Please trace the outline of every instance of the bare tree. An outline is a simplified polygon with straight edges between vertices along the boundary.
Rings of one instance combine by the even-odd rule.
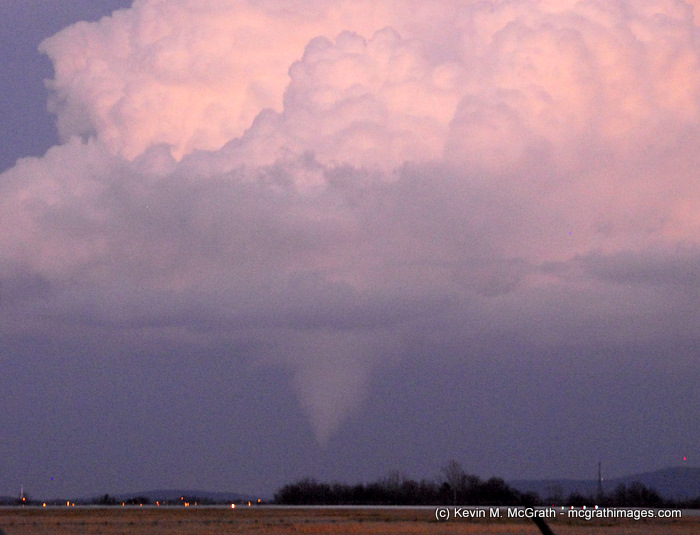
[[[467,475],[458,461],[454,460],[450,460],[441,470],[446,482],[452,490],[453,496],[453,504],[456,506],[458,490],[463,487],[467,477]]]

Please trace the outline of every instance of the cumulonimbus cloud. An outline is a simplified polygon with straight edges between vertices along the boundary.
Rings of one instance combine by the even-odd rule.
[[[611,285],[629,284],[628,305],[603,307],[603,316],[624,318],[653,295],[663,296],[665,313],[676,307],[691,311],[673,333],[694,319],[687,277],[675,277],[676,266],[699,266],[700,186],[697,180],[700,96],[700,53],[691,5],[681,1],[501,2],[327,2],[143,0],[100,21],[73,25],[41,44],[56,66],[50,98],[64,142],[41,158],[23,159],[0,180],[1,274],[5,287],[24,281],[6,296],[5,317],[25,315],[35,321],[91,321],[147,329],[182,328],[196,338],[199,327],[261,343],[272,361],[288,367],[318,436],[324,441],[361,399],[375,369],[411,353],[410,345],[420,331],[474,333],[518,331],[540,343],[562,338],[568,327],[551,313],[571,304],[570,317],[591,319],[585,309]],[[641,276],[627,280],[616,273],[630,259]],[[663,253],[669,257],[656,285],[654,272]],[[661,292],[675,283],[683,291]]]

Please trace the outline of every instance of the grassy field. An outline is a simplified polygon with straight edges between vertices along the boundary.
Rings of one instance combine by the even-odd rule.
[[[540,534],[539,529],[529,520],[501,519],[463,519],[437,522],[432,509],[326,509],[239,507],[235,509],[196,507],[150,508],[67,508],[0,508],[0,527],[6,535],[144,535],[299,534],[399,535],[404,534]],[[688,535],[700,533],[700,516],[686,516],[685,518],[670,520],[578,520],[554,519],[548,523],[556,535],[610,534],[614,535],[661,534]]]

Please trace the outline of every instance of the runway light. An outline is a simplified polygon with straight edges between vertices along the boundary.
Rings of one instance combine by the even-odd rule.
[[[231,506],[232,509],[236,508],[235,507],[235,503],[232,503]]]

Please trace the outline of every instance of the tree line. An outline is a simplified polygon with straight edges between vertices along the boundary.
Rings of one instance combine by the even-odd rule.
[[[677,501],[665,500],[654,490],[637,481],[628,485],[620,484],[611,492],[592,495],[573,493],[568,496],[540,496],[533,492],[521,492],[507,485],[503,479],[494,477],[486,480],[465,472],[457,462],[453,461],[444,466],[437,480],[415,481],[395,472],[378,481],[351,485],[343,483],[326,483],[307,478],[284,486],[274,494],[274,503],[288,505],[487,505],[509,505],[516,506],[559,505],[573,506],[594,505],[613,507],[667,507],[700,508],[700,497],[691,500]]]
[[[274,503],[282,505],[447,505],[520,506],[557,505],[576,506],[639,507],[700,509],[700,497],[684,500],[667,500],[660,496],[657,491],[639,482],[619,485],[610,491],[591,494],[573,493],[565,497],[561,490],[554,490],[552,496],[541,496],[533,492],[521,492],[505,483],[503,479],[494,477],[484,480],[465,471],[457,461],[451,461],[442,468],[438,477],[433,480],[414,480],[395,472],[375,482],[353,484],[320,482],[309,478],[285,485],[274,494]],[[149,505],[153,500],[143,496],[118,499],[108,494],[79,503],[106,506],[126,504],[131,505]],[[215,505],[221,502],[205,497],[183,496],[178,500],[160,501],[157,505],[181,505],[188,503]],[[32,499],[24,491],[19,498],[0,497],[0,505],[42,505],[40,501]],[[57,506],[66,502],[59,500],[50,503]]]

